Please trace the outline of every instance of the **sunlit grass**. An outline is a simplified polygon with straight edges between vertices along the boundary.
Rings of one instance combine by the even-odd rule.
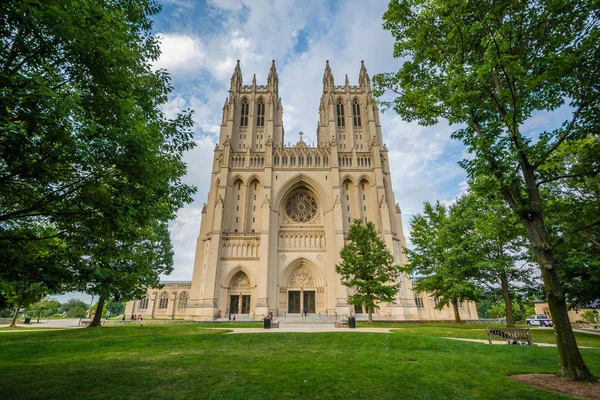
[[[414,326],[390,334],[352,332],[346,329],[333,333],[284,333],[227,335],[227,330],[205,329],[205,325],[174,324],[166,325],[125,326],[25,333],[3,333],[0,338],[0,393],[7,399],[191,399],[211,398],[310,399],[314,398],[365,399],[559,399],[564,397],[522,385],[507,379],[508,375],[520,373],[555,373],[557,368],[556,349],[530,346],[489,346],[477,343],[453,341],[437,337],[436,329],[451,329],[445,326],[435,327],[434,332],[427,333],[425,327]],[[592,371],[600,376],[600,349],[583,349],[582,353]]]

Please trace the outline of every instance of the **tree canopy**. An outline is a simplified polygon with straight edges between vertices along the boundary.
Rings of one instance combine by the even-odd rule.
[[[170,119],[160,110],[172,89],[167,71],[151,67],[160,55],[158,38],[151,34],[152,19],[161,9],[156,1],[58,0],[12,0],[4,2],[0,12],[0,214],[0,280],[17,281],[35,264],[35,274],[29,273],[27,280],[41,282],[54,293],[69,289],[84,289],[92,293],[108,293],[112,297],[125,297],[140,292],[140,286],[157,283],[159,274],[171,271],[172,255],[166,224],[185,203],[190,202],[195,188],[180,182],[187,169],[181,155],[193,147],[191,110]],[[34,254],[44,254],[45,261],[21,250],[25,247],[35,248]]]
[[[461,163],[471,177],[491,176],[482,192],[500,194],[523,225],[531,248],[540,267],[556,333],[560,365],[559,374],[577,380],[593,379],[580,354],[569,322],[564,291],[559,280],[555,249],[570,237],[600,225],[598,214],[591,216],[588,211],[600,206],[598,195],[581,200],[588,206],[561,211],[555,220],[574,222],[550,229],[547,211],[555,196],[546,188],[550,185],[584,186],[600,172],[599,136],[600,98],[600,11],[596,0],[586,0],[575,3],[562,0],[547,0],[528,2],[509,0],[468,1],[464,0],[392,0],[384,17],[384,26],[395,37],[394,56],[406,59],[399,71],[376,76],[374,93],[406,119],[432,125],[441,117],[460,127],[452,136],[465,144],[471,157]],[[551,110],[565,119],[540,133],[528,125],[532,117]],[[569,148],[580,148],[585,143],[586,151],[564,151]]]
[[[447,208],[438,202],[434,205],[425,202],[423,213],[415,215],[410,221],[412,249],[406,249],[408,264],[401,269],[413,277],[414,284],[413,289],[418,292],[424,292],[437,299],[436,308],[440,309],[451,304],[453,308],[456,322],[461,322],[459,311],[459,303],[471,300],[478,300],[483,291],[481,287],[476,281],[479,258],[472,250],[474,246],[471,242],[471,220],[461,218],[457,215],[452,215]]]
[[[368,321],[372,324],[372,313],[374,309],[379,308],[378,302],[392,302],[399,289],[396,283],[401,268],[394,264],[393,257],[385,245],[384,241],[378,236],[373,223],[369,221],[364,226],[360,219],[355,219],[348,232],[348,242],[340,252],[341,262],[336,265],[336,272],[341,275],[342,284],[353,289],[355,293],[348,297],[349,304],[366,306],[368,313]]]

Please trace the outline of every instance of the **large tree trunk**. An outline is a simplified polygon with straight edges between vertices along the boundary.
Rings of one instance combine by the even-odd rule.
[[[565,296],[560,283],[556,269],[555,262],[551,250],[546,249],[536,250],[536,254],[542,271],[542,276],[544,283],[544,291],[547,297],[555,333],[560,363],[560,367],[558,375],[566,377],[573,380],[582,381],[586,381],[595,380],[582,358],[573,333],[569,318]]]
[[[367,307],[368,311],[368,323],[371,324],[373,323],[372,316],[373,308],[371,307]]]
[[[458,301],[456,300],[452,300],[452,304],[454,312],[455,318],[455,323],[460,324],[462,323],[458,307]]]
[[[100,296],[98,301],[97,306],[94,317],[92,321],[88,327],[101,327],[101,325],[102,313],[105,301],[103,296]]]
[[[501,274],[501,288],[502,296],[504,300],[506,308],[506,327],[514,327],[515,323],[513,315],[512,301],[510,297],[508,280],[506,274]]]
[[[590,381],[595,380],[582,358],[574,336],[568,315],[565,295],[558,277],[552,247],[546,232],[543,216],[542,201],[536,179],[534,168],[526,159],[526,155],[520,154],[520,163],[529,201],[530,209],[525,213],[508,193],[508,188],[504,187],[504,197],[514,211],[520,218],[527,232],[529,242],[534,252],[541,271],[544,285],[544,292],[547,298],[555,332],[560,365],[558,375],[577,381]]]
[[[19,300],[19,302],[13,315],[9,328],[13,328],[16,327],[16,322],[18,314],[20,310],[22,304],[22,300]]]

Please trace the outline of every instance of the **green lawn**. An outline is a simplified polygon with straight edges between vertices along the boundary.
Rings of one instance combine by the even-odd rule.
[[[177,399],[223,398],[292,399],[330,398],[349,399],[561,399],[566,397],[525,386],[507,379],[507,375],[522,373],[554,373],[557,367],[556,349],[524,346],[489,346],[476,343],[453,341],[436,337],[436,333],[418,332],[424,327],[415,327],[390,334],[351,332],[347,330],[337,333],[223,334],[226,330],[205,329],[202,325],[168,325],[126,326],[24,333],[3,333],[0,337],[0,393],[7,399]],[[583,349],[583,356],[595,374],[600,376],[600,349]]]
[[[398,329],[398,333],[416,334],[429,336],[477,339],[483,339],[487,340],[486,325],[478,324],[419,324],[375,323],[371,325],[365,322],[361,322],[356,325],[361,328],[372,327],[386,327]],[[553,329],[547,328],[538,328],[534,327],[530,329],[533,343],[556,343]],[[576,339],[579,346],[600,348],[600,335],[595,335],[575,332]],[[496,327],[505,327],[505,325],[490,325]],[[519,327],[525,328],[528,326],[524,325]]]

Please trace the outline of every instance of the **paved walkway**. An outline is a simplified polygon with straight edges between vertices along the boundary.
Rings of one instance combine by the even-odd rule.
[[[581,329],[573,329],[574,333],[575,332],[600,336],[600,330]]]
[[[48,320],[42,320],[38,323],[34,322],[30,324],[22,324],[18,323],[17,327],[22,329],[4,329],[0,330],[0,332],[35,331],[47,330],[47,328],[60,329],[76,328],[79,327],[79,319],[50,319]],[[4,323],[0,324],[0,328],[8,328],[10,323]]]
[[[442,337],[442,338],[451,340],[464,341],[474,342],[486,344],[490,344],[488,340],[480,339],[457,338],[446,337]],[[544,347],[557,347],[556,344],[544,343],[534,343],[535,346]],[[507,345],[507,341],[505,340],[493,340],[492,343],[494,345]],[[578,346],[579,348],[590,349],[596,349],[598,348],[592,347],[582,346]]]
[[[381,333],[391,333],[390,328],[356,328],[352,329],[346,328],[335,328],[333,324],[286,324],[280,323],[279,328],[268,329],[260,328],[209,328],[212,329],[222,329],[233,330],[228,334],[253,333],[288,333],[292,332],[309,333],[334,332],[358,332]]]

